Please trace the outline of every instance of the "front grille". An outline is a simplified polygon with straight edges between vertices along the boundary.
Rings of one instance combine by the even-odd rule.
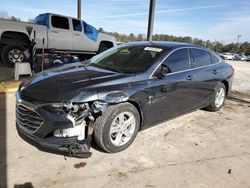
[[[43,122],[43,120],[36,112],[29,109],[22,105],[17,105],[16,110],[16,119],[17,123],[20,127],[21,128],[26,130],[32,133],[33,133],[40,127]]]

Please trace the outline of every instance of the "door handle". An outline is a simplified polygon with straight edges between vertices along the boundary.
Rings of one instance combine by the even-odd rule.
[[[192,75],[188,75],[190,76],[187,76],[186,80],[191,80],[195,77]]]
[[[212,70],[214,71],[211,73],[216,74],[218,73],[217,70]]]
[[[80,36],[80,34],[73,34],[76,36]]]
[[[54,33],[60,33],[57,31],[50,31]]]

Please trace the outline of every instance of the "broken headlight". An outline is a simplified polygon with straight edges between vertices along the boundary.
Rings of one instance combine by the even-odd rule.
[[[54,131],[54,136],[57,137],[70,137],[77,136],[78,141],[79,140],[84,140],[85,138],[86,120],[87,116],[90,121],[91,119],[92,121],[93,117],[91,113],[91,110],[88,103],[67,103],[69,104],[56,105],[56,104],[51,106],[54,108],[56,108],[60,111],[62,110],[65,115],[66,115],[67,119],[71,121],[73,126],[74,127],[63,129],[58,129]]]
[[[94,115],[95,113],[102,112],[106,111],[108,107],[108,103],[101,101],[95,101],[91,103],[72,103],[64,104],[60,105],[54,104],[49,107],[49,110],[58,113],[58,112],[62,112],[66,115],[67,119],[71,121],[74,127],[65,129],[59,129],[54,131],[54,136],[59,137],[67,137],[78,136],[78,140],[82,140],[85,139],[85,132],[86,126],[90,121],[94,121],[95,120]]]

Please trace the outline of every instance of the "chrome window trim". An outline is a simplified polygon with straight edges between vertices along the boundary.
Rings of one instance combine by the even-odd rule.
[[[210,54],[214,55],[219,61],[215,63],[211,63],[214,64],[221,62],[221,59],[216,53],[210,52]],[[210,57],[211,57],[211,56],[210,55]],[[212,59],[211,60],[212,62]]]
[[[212,63],[212,64],[199,67],[193,68],[189,67],[191,68],[184,70],[171,73],[165,74],[167,75],[171,75],[179,73],[186,72],[192,70],[194,70],[202,68],[209,67],[218,63],[222,63],[221,58],[218,57],[218,55],[207,49],[205,49],[197,47],[189,46],[185,46],[187,47],[181,47],[177,48],[172,51],[163,59],[150,75],[149,79],[151,79],[155,77],[153,76],[156,71],[165,60],[173,53],[178,50],[183,49],[192,49],[192,48],[206,51],[216,56],[219,60],[217,63]],[[188,52],[189,56],[189,64],[191,67],[190,56],[190,52]]]

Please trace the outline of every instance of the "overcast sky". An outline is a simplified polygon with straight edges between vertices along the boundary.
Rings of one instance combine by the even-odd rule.
[[[237,41],[237,35],[241,34],[240,42],[245,41],[250,42],[250,0],[208,0],[204,1],[200,0],[156,0],[156,11],[154,29],[154,34],[169,34],[177,36],[188,36],[200,38],[206,40],[208,39],[212,41],[216,40],[228,43]],[[102,27],[107,31],[117,32],[127,34],[132,33],[137,34],[139,33],[146,34],[147,30],[147,25],[149,4],[149,0],[82,0],[82,19],[91,24],[97,28]],[[48,12],[61,14],[76,17],[77,13],[77,0],[0,0],[0,16],[16,16],[26,21],[30,18],[34,18],[37,14]]]

